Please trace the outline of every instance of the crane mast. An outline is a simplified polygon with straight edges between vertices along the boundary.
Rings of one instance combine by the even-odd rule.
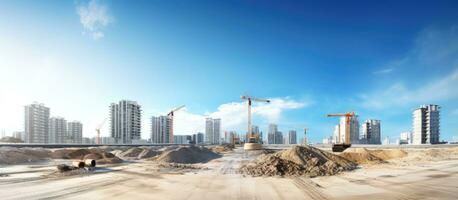
[[[266,99],[259,98],[248,96],[242,96],[241,99],[247,101],[248,109],[247,108],[248,114],[247,112],[248,117],[247,130],[247,139],[248,139],[247,143],[260,143],[259,140],[259,135],[253,135],[252,132],[252,114],[251,112],[252,102],[263,102],[270,103],[270,100]],[[261,147],[256,147],[254,148],[249,148],[252,149],[257,149]],[[247,145],[245,145],[245,149],[247,149]]]
[[[339,130],[337,139],[336,143],[332,145],[334,146],[332,148],[333,152],[341,152],[350,147],[351,146],[350,137],[350,122],[353,117],[357,115],[353,112],[349,112],[345,113],[329,114],[328,113],[327,117],[345,117],[345,138],[343,142],[341,140],[341,135]]]

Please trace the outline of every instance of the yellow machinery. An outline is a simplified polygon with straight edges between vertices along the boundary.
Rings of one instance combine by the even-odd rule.
[[[333,144],[332,149],[333,152],[342,152],[346,149],[350,147],[351,147],[350,138],[350,125],[351,117],[352,119],[355,115],[355,113],[353,112],[350,112],[346,113],[342,113],[332,114],[328,114],[327,117],[345,117],[345,125],[346,123],[345,130],[345,138],[343,142],[341,140],[340,130],[338,136],[337,141]]]
[[[97,133],[96,138],[96,144],[101,144],[100,137],[100,130],[106,122],[108,119],[109,118],[106,118],[96,127],[95,131],[96,129],[96,135]]]
[[[248,105],[248,122],[247,133],[248,135],[247,140],[244,145],[244,149],[249,150],[253,150],[262,149],[262,144],[261,146],[260,138],[259,134],[253,134],[252,131],[251,114],[251,110],[252,102],[263,102],[270,103],[270,100],[247,96],[242,96],[241,98],[242,100],[246,100]]]

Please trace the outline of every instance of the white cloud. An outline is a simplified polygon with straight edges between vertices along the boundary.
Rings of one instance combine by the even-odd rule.
[[[367,95],[361,95],[360,97],[363,102],[363,106],[367,108],[378,109],[389,108],[387,107],[408,105],[414,103],[419,104],[428,103],[432,103],[436,101],[454,99],[458,97],[458,67],[447,76],[433,81],[428,83],[421,87],[416,89],[407,87],[402,83],[394,83],[389,87],[385,89],[376,91]]]
[[[379,71],[374,71],[373,74],[387,74],[393,72],[394,69],[392,68],[384,68],[386,69],[377,70]]]
[[[205,117],[220,118],[222,119],[221,125],[222,131],[229,130],[245,130],[247,121],[247,106],[246,102],[231,102],[220,105],[215,112],[207,113],[203,115],[191,113],[186,110],[180,111],[175,114],[174,123],[175,134],[190,134],[198,132],[204,132],[205,126]],[[285,97],[287,98],[271,98],[271,103],[254,103],[252,107],[252,114],[253,119],[257,118],[262,120],[266,123],[276,123],[280,121],[282,117],[282,113],[287,110],[299,109],[308,106],[310,103],[303,101],[298,101]]]
[[[113,17],[109,14],[107,6],[102,4],[96,0],[90,0],[87,4],[79,5],[76,7],[77,13],[80,17],[80,22],[83,26],[84,30],[83,34],[89,34],[92,38],[96,40],[104,37],[104,33],[102,31],[103,28],[107,26],[113,22]]]
[[[452,115],[454,115],[458,116],[458,109],[456,109],[452,111]]]

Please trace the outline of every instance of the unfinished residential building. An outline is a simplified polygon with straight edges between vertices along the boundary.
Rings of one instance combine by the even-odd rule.
[[[276,144],[275,141],[275,136],[278,131],[278,126],[275,124],[269,124],[268,135],[268,144]]]
[[[80,144],[82,144],[82,134],[83,126],[81,122],[77,121],[71,121],[73,122],[68,122],[67,125],[68,138],[71,143]]]
[[[165,143],[171,143],[171,139],[170,141],[171,135],[171,118],[167,116],[162,116],[154,117],[154,115],[151,119],[151,142],[154,143],[158,144]]]
[[[114,103],[111,104],[110,109],[111,137],[113,137],[118,144],[131,144],[132,140],[136,140],[141,139],[141,106],[134,101],[125,100],[121,100],[118,104]]]
[[[50,109],[42,104],[38,103],[35,103],[25,106],[25,117],[24,121],[25,143],[48,143],[49,125],[49,121]]]
[[[51,117],[49,120],[49,132],[48,143],[54,144],[58,144],[69,143],[68,141],[67,132],[67,122],[64,118],[60,117]]]
[[[361,143],[366,144],[381,144],[381,137],[380,139],[381,131],[380,120],[371,119],[367,119],[361,126]]]
[[[412,142],[414,144],[435,144],[439,143],[440,129],[440,108],[438,105],[434,105],[430,104],[431,105],[423,105],[413,111],[413,119]]]
[[[355,144],[359,143],[359,125],[358,116],[356,115],[350,118],[349,127],[349,133],[350,143]],[[345,137],[347,125],[346,123],[346,119],[345,117],[341,117],[340,119],[340,123],[338,127],[338,133],[336,130],[334,134],[336,136],[336,140],[337,142],[335,143],[340,143],[345,142]],[[338,138],[338,135],[340,135],[340,139]]]

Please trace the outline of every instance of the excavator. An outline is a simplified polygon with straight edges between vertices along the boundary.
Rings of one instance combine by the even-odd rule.
[[[353,112],[349,112],[345,113],[329,114],[328,113],[327,117],[345,117],[345,125],[346,123],[345,130],[345,138],[343,142],[341,142],[341,139],[340,130],[337,138],[337,141],[333,144],[332,149],[333,152],[342,152],[346,149],[350,147],[351,147],[350,138],[350,123],[351,119],[355,116],[355,113]]]
[[[270,100],[253,97],[245,95],[241,97],[241,99],[247,101],[248,105],[248,117],[247,140],[245,144],[244,145],[244,149],[247,150],[257,150],[262,148],[261,141],[260,143],[260,138],[259,134],[253,134],[252,131],[251,114],[251,110],[252,102],[263,102],[270,103]]]

